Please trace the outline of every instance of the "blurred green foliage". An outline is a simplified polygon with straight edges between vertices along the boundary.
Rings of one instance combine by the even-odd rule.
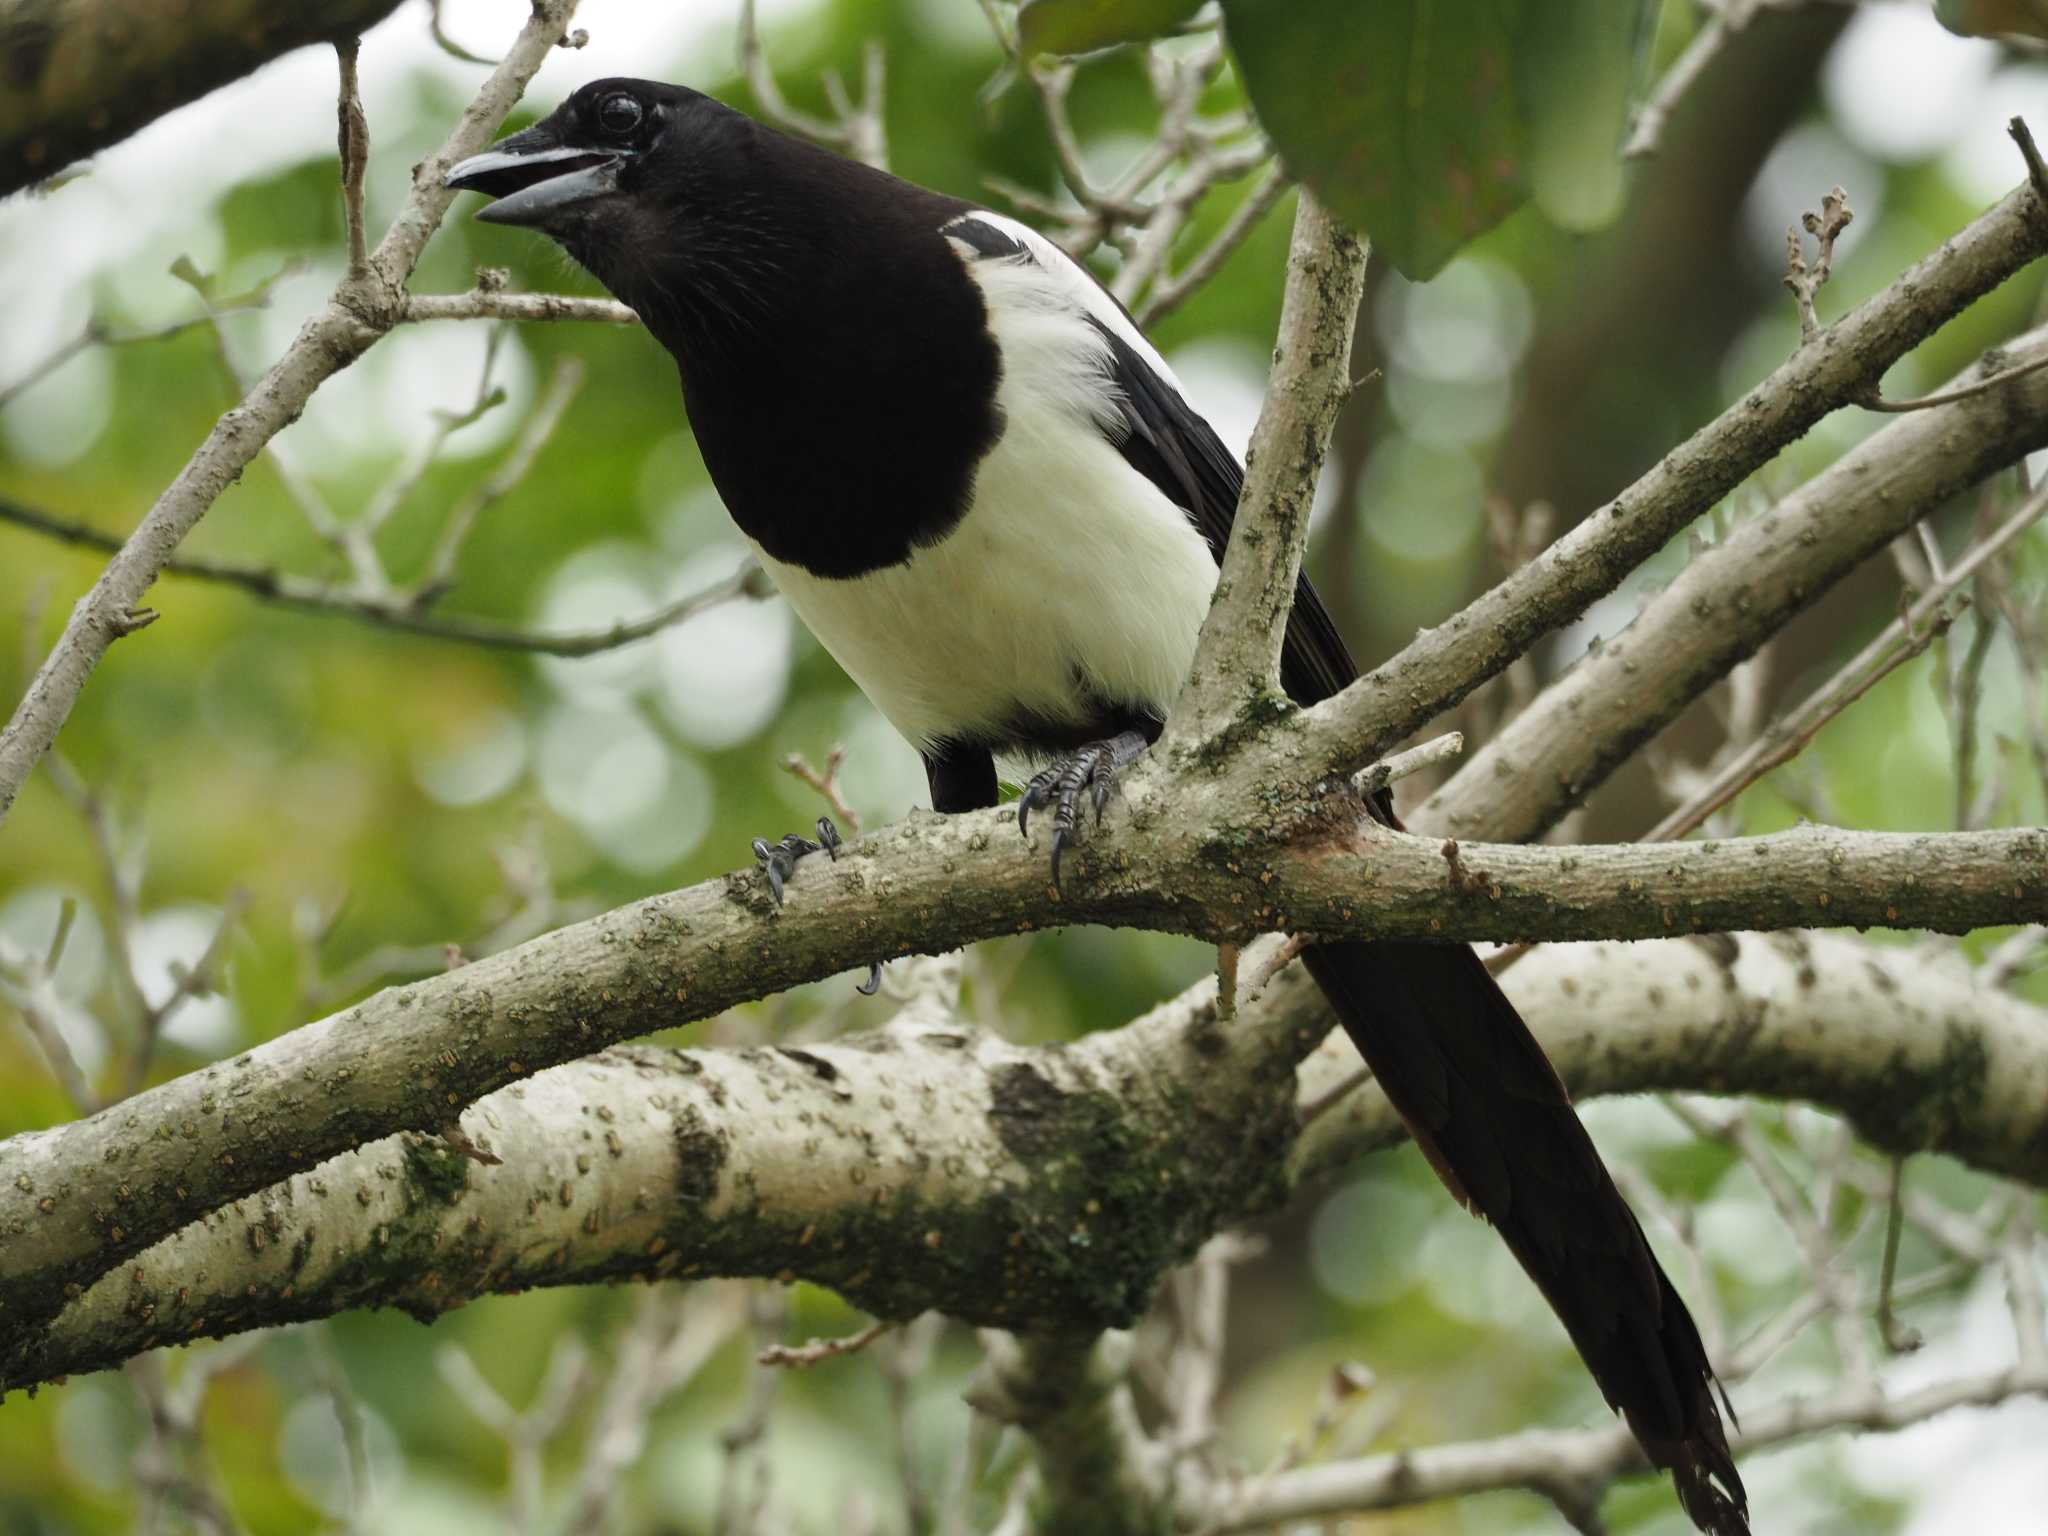
[[[515,906],[536,859],[560,912],[600,908],[744,864],[748,837],[807,825],[821,807],[779,764],[848,742],[847,794],[872,822],[923,800],[916,761],[780,606],[722,612],[626,653],[566,664],[436,642],[172,577],[151,598],[165,617],[107,658],[62,735],[63,754],[106,800],[164,974],[240,890],[222,1000],[158,1054],[162,1077],[285,1031],[348,996],[309,1000],[383,947],[473,943]],[[1631,52],[1598,49],[1597,77],[1559,89],[1558,59],[1471,131],[1521,135],[1509,175],[1459,191],[1445,155],[1485,164],[1489,144],[1439,135],[1430,154],[1409,143],[1404,211],[1365,222],[1415,270],[1433,270],[1533,184],[1536,196],[1424,286],[1375,272],[1359,363],[1383,370],[1343,427],[1312,563],[1368,661],[1446,613],[1495,573],[1484,530],[1487,496],[1554,497],[1569,522],[1789,353],[1799,332],[1769,250],[1799,208],[1745,202],[1764,159],[1723,167],[1711,131],[1624,175],[1610,159]],[[1487,1232],[1459,1221],[1418,1159],[1400,1152],[1277,1220],[1234,1314],[1227,1433],[1253,1466],[1305,1422],[1333,1359],[1364,1358],[1396,1390],[1384,1440],[1406,1445],[1605,1417],[1562,1335]],[[447,508],[497,462],[515,418],[559,359],[582,359],[588,378],[556,437],[469,542],[446,608],[542,628],[611,620],[730,572],[740,551],[703,477],[667,357],[635,331],[532,325],[507,341],[514,403],[457,435],[381,538],[395,580],[420,576]],[[596,1289],[481,1301],[426,1330],[399,1315],[358,1315],[272,1342],[207,1395],[210,1449],[239,1521],[256,1533],[312,1529],[335,1479],[332,1418],[310,1362],[329,1345],[372,1420],[374,1463],[407,1533],[488,1529],[505,1460],[434,1370],[435,1351],[460,1346],[511,1403],[528,1400],[559,1337],[610,1338],[635,1298]],[[770,37],[791,100],[824,112],[823,68],[855,77],[868,38],[887,47],[892,161],[909,178],[997,204],[992,177],[1054,193],[1055,157],[1028,87],[982,96],[1002,56],[924,0],[825,0]],[[207,334],[97,353],[104,425],[64,456],[0,432],[0,493],[118,535],[130,529],[234,395]],[[1944,678],[1953,652],[1941,648],[1889,680],[1742,809],[1758,832],[1809,814],[1876,829],[1948,826],[1954,794]],[[279,444],[335,508],[363,507],[443,410],[473,398],[483,333],[456,327],[396,334],[321,397]],[[262,367],[337,273],[342,232],[329,150],[198,193],[186,235],[230,290],[304,263],[262,313],[228,322],[241,365]],[[117,1531],[132,1523],[128,1457],[143,1431],[124,1381],[108,1375],[0,1403],[0,1532]],[[982,946],[969,1001],[1015,1036],[1053,1040],[1113,1026],[1202,973],[1206,949],[1157,935],[1079,931]],[[84,906],[64,983],[84,1053],[122,1054],[91,1022],[120,1016],[104,940],[105,879],[80,818],[39,773],[0,831],[0,932],[45,944],[65,894]],[[1893,164],[1848,147],[1812,92],[1824,35],[1795,102],[1750,102],[1826,148],[1862,210],[1822,304],[1828,315],[1879,287],[1967,219],[1982,197],[1940,156]],[[851,1487],[892,1508],[885,1380],[856,1359],[789,1381],[772,1445],[797,1468],[779,1487],[810,1529],[829,1530]],[[722,1428],[743,1410],[746,1352],[734,1345],[658,1414],[622,1501],[631,1530],[710,1530]],[[1290,209],[1284,204],[1157,335],[1194,385],[1254,392],[1275,319]],[[47,644],[102,562],[0,523],[0,680]],[[210,511],[189,552],[340,576],[266,459]],[[1594,1117],[1607,1144],[1732,1230],[1759,1204],[1724,1150],[1672,1139],[1652,1111]],[[457,292],[486,264],[534,291],[596,291],[540,242],[456,212],[430,246],[415,287]],[[465,88],[427,68],[379,83],[371,217],[390,214],[417,159],[465,102]],[[1072,112],[1089,152],[1121,164],[1153,129],[1144,71],[1128,51],[1081,69]],[[1781,694],[1812,684],[1890,615],[1895,586],[1879,572],[1791,632],[1777,662]],[[1975,307],[1896,372],[1894,394],[1925,388],[2043,313],[2039,268]],[[2003,776],[2002,820],[2044,818],[2019,706],[2027,682],[2005,644],[1988,666],[1986,768]],[[737,1012],[689,1038],[738,1041],[878,1022],[891,1005],[855,999],[845,977]],[[72,295],[109,324],[160,316],[180,246],[155,246],[114,264],[81,260]],[[935,1481],[956,1451],[973,1341],[950,1335],[912,1390],[917,1464]],[[0,1136],[71,1117],[31,1041],[0,1011]],[[1352,93],[1301,93],[1300,108],[1383,152],[1420,74]],[[1819,429],[1716,515],[1745,518],[1873,427],[1848,418]],[[1651,177],[1690,178],[1715,243],[1692,251],[1630,221]],[[1421,7],[1353,4],[1323,38],[1331,68],[1419,32]],[[1780,1305],[1798,1273],[1769,1266],[1764,1243],[1709,1246],[1732,1307]],[[1548,1511],[1514,1494],[1371,1527],[1412,1531],[1548,1529]],[[724,38],[636,68],[752,105]],[[692,655],[719,644],[776,707],[757,719],[717,693]],[[1781,1457],[1821,1505],[1852,1508],[1838,1450]],[[791,1294],[790,1339],[857,1327],[837,1298],[801,1285]],[[1660,807],[1647,781],[1621,779],[1595,802],[1603,826],[1640,829]],[[1436,6],[1434,65],[1468,69],[1510,33],[1459,33]],[[1587,623],[1609,633],[1685,553],[1676,547]],[[1611,1501],[1614,1529],[1649,1529],[1669,1500],[1646,1484]],[[1664,5],[1652,74],[1685,48],[1698,18]],[[1529,379],[1587,335],[1600,344],[1564,387]],[[1244,189],[1231,187],[1199,212],[1183,249],[1213,236]],[[2048,550],[2036,536],[2016,565],[2027,591],[2048,585]],[[1898,1509],[1856,1504],[1857,1530],[1895,1529]],[[1695,756],[1713,743],[1702,711],[1673,737]],[[1238,38],[1251,76],[1301,61],[1260,51]],[[1976,511],[1972,500],[1935,524],[1952,545]],[[1945,1168],[1926,1176],[1968,1200],[1973,1176]],[[1515,115],[1547,100],[1560,114],[1548,129]],[[1232,0],[1232,29],[1256,27],[1253,0]],[[1562,471],[1516,445],[1561,444]],[[1757,20],[1755,49],[1781,46],[1769,17]],[[1715,100],[1744,111],[1739,75]],[[635,22],[593,7],[593,29]],[[1443,224],[1446,196],[1476,212]],[[548,77],[581,78],[572,53]]]

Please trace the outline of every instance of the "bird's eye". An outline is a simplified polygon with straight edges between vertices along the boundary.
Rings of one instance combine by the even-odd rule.
[[[599,127],[608,134],[622,138],[631,134],[641,123],[645,112],[641,103],[630,93],[618,92],[606,96],[598,105],[597,120]]]

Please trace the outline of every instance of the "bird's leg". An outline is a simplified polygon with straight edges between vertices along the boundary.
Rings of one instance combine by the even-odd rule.
[[[1051,876],[1057,890],[1062,852],[1075,840],[1084,796],[1094,809],[1099,823],[1120,771],[1147,749],[1148,739],[1136,730],[1125,730],[1107,739],[1087,744],[1057,758],[1028,782],[1018,802],[1019,830],[1028,834],[1029,813],[1044,806],[1052,808]]]
[[[816,823],[816,841],[793,832],[773,843],[759,837],[752,841],[752,852],[764,871],[777,906],[784,903],[784,884],[802,857],[822,851],[835,861],[843,840],[831,818],[821,816]],[[881,986],[882,968],[879,962],[870,962],[869,977],[856,987],[862,994],[872,996]]]

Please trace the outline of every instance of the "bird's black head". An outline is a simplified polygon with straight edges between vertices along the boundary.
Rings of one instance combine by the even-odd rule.
[[[620,257],[642,241],[674,247],[677,205],[716,196],[706,180],[724,180],[734,160],[732,138],[751,126],[747,118],[686,87],[632,78],[607,78],[584,85],[543,121],[452,167],[444,182],[452,189],[481,191],[497,200],[476,214],[481,221],[533,227],[553,237],[616,291]]]

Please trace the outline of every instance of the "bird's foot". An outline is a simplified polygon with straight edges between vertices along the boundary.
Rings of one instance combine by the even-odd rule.
[[[816,823],[816,840],[792,832],[774,843],[762,838],[753,839],[752,850],[766,877],[776,905],[784,904],[784,886],[800,858],[823,851],[835,862],[843,841],[831,817],[819,817]],[[867,979],[856,987],[861,994],[872,996],[880,989],[883,968],[879,962],[871,962]]]
[[[1149,742],[1137,731],[1124,731],[1110,738],[1084,745],[1059,757],[1029,781],[1018,802],[1019,831],[1027,833],[1031,811],[1049,806],[1052,810],[1051,875],[1055,890],[1060,887],[1060,867],[1063,851],[1075,840],[1084,799],[1093,806],[1098,824],[1122,769],[1144,752]]]
[[[842,839],[830,817],[820,817],[816,824],[817,840],[813,840],[794,832],[773,843],[759,837],[751,841],[753,854],[765,873],[773,897],[778,907],[784,903],[784,885],[801,858],[822,851],[835,861]]]

